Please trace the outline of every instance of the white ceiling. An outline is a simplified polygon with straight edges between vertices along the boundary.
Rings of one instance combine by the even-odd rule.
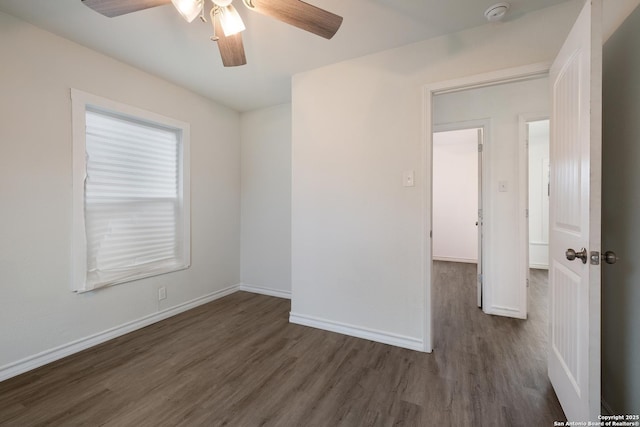
[[[196,20],[190,24],[183,20],[171,4],[115,18],[106,18],[83,5],[80,0],[0,0],[0,10],[52,32],[173,82],[239,111],[244,111],[289,102],[291,97],[290,80],[293,74],[341,61],[485,24],[484,11],[495,0],[306,0],[308,2],[344,17],[343,25],[333,39],[327,40],[246,9],[239,0],[234,2],[248,28],[242,35],[249,65],[232,68],[223,68],[216,45],[209,40],[211,26]],[[567,0],[510,0],[512,6],[507,19],[515,19],[525,13],[560,3]]]

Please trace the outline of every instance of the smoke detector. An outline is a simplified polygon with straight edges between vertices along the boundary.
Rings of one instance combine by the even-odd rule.
[[[510,7],[510,4],[506,2],[501,2],[495,4],[491,6],[485,11],[484,15],[488,21],[493,22],[499,21],[503,19]]]

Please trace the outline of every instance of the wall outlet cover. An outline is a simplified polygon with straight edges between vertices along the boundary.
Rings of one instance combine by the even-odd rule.
[[[408,170],[403,172],[403,186],[407,187],[411,187],[415,186],[415,174],[414,170]]]

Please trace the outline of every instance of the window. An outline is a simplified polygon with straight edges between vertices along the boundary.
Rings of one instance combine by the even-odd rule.
[[[188,161],[189,125],[145,111],[72,89],[74,174],[73,179],[74,204],[73,209],[73,290],[81,292],[186,268],[190,265],[189,184]]]

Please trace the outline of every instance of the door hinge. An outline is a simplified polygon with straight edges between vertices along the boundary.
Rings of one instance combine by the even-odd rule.
[[[479,283],[482,284],[483,282],[483,276],[482,274],[478,274],[477,278]]]
[[[530,281],[527,277],[526,282],[526,286],[528,289],[530,285]]]
[[[529,209],[525,209],[525,217],[528,218],[529,218]]]
[[[478,152],[483,152],[483,144],[479,143],[478,146]]]

